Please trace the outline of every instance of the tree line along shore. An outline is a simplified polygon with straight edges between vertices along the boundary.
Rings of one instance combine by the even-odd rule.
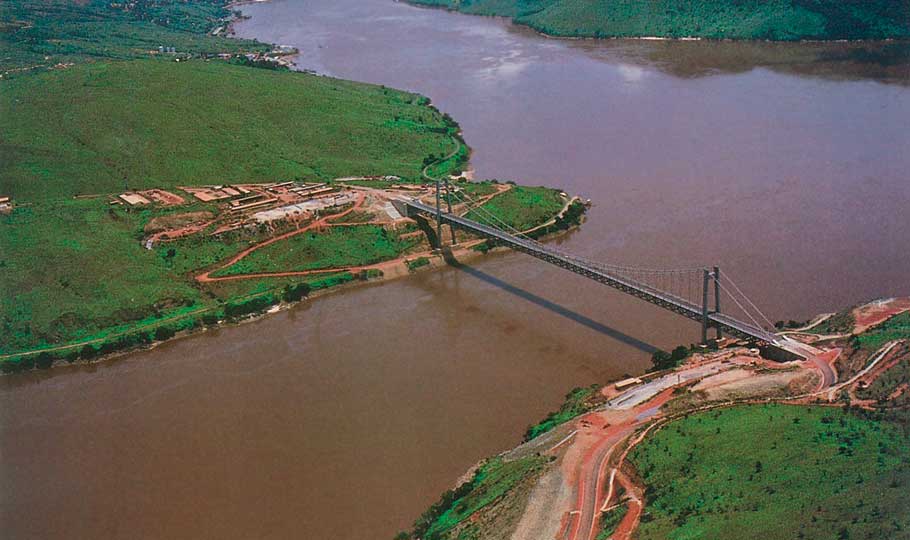
[[[910,38],[910,1],[872,0],[860,2],[845,2],[841,0],[745,0],[733,2],[725,0],[663,0],[649,1],[605,0],[407,0],[413,4],[450,9],[470,14],[508,17],[518,24],[528,26],[544,34],[559,37],[606,38],[634,38],[643,37],[789,41],[810,40],[877,40]]]

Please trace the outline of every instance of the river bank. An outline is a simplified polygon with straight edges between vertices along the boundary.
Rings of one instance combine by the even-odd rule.
[[[450,10],[468,14],[505,17],[517,24],[524,25],[544,35],[571,38],[695,39],[791,41],[838,41],[900,39],[909,39],[907,13],[893,13],[886,2],[870,2],[857,11],[830,0],[824,0],[813,5],[796,5],[785,2],[757,4],[752,3],[734,6],[715,0],[699,0],[695,2],[680,2],[676,0],[663,0],[655,3],[630,6],[611,0],[602,0],[579,6],[565,0],[554,0],[530,2],[481,0],[465,3],[455,0],[404,0],[416,5]]]
[[[366,286],[376,286],[394,280],[406,278],[415,273],[437,270],[446,266],[468,264],[498,254],[509,252],[509,248],[493,246],[489,248],[485,240],[465,241],[456,246],[446,246],[441,253],[437,250],[410,254],[403,257],[356,269],[322,270],[316,274],[336,275],[340,273],[350,275],[349,279],[328,287],[318,289],[295,301],[280,300],[276,303],[267,303],[255,311],[235,319],[217,319],[205,322],[205,314],[222,310],[216,307],[191,312],[183,317],[154,323],[147,328],[154,329],[164,324],[176,322],[185,317],[193,317],[189,328],[177,331],[167,339],[160,339],[109,352],[94,353],[87,357],[79,359],[78,364],[94,364],[103,363],[141,351],[153,349],[165,343],[225,327],[258,321],[271,315],[290,309],[303,302],[314,302],[325,296],[335,294]],[[31,367],[3,370],[3,374],[9,375],[35,368],[43,370],[66,365],[41,356],[53,353],[57,360],[64,360],[70,365],[76,362],[76,357],[69,354],[60,354],[69,351],[81,353],[87,347],[111,342],[120,337],[142,331],[142,327],[92,340],[50,348],[4,355],[0,355],[0,362],[19,362],[31,358]],[[577,230],[583,221],[584,215],[583,209],[554,230],[541,230],[552,228],[556,218],[529,230],[525,234],[534,235],[541,241],[553,240]],[[562,217],[578,198],[572,198],[557,217]],[[245,298],[234,298],[233,301],[254,299],[261,296],[255,294]],[[416,259],[420,259],[422,264],[415,266],[408,263]]]
[[[850,499],[862,499],[866,488],[845,489],[827,475],[833,470],[857,472],[870,484],[895,486],[905,476],[897,458],[863,470],[864,454],[876,454],[876,444],[895,445],[907,451],[909,417],[896,399],[883,399],[874,404],[854,394],[879,386],[878,396],[907,384],[884,374],[889,369],[899,376],[902,364],[910,360],[910,332],[902,319],[908,310],[908,299],[886,299],[842,311],[839,318],[852,321],[845,336],[822,343],[809,332],[801,338],[811,351],[808,360],[783,363],[763,359],[756,350],[727,339],[716,352],[694,348],[680,367],[570,392],[560,412],[549,414],[544,431],[530,428],[524,444],[481,462],[415,522],[414,529],[395,536],[400,540],[415,538],[434,540],[461,538],[531,540],[541,538],[661,538],[680,533],[747,538],[789,538],[797,531],[821,529],[847,536],[863,531],[898,531],[910,516],[896,507],[895,490],[887,490],[880,499],[891,512],[858,522],[863,510],[849,510]],[[831,443],[844,445],[842,437],[857,432],[882,434],[886,440],[843,449],[834,458],[819,437],[833,422],[832,414],[841,416],[840,427],[850,426]],[[867,340],[870,332],[889,336],[882,347],[864,350],[855,343]],[[813,507],[828,517],[823,524],[791,510],[791,506]],[[775,500],[791,499],[792,505],[767,504],[761,489],[775,491]],[[818,364],[841,367],[838,385]],[[732,518],[743,511],[750,514],[745,526]],[[754,486],[753,477],[763,475],[768,487]],[[849,500],[844,504],[826,503],[832,495]],[[752,469],[747,482],[736,469]],[[688,479],[685,489],[679,487],[679,475]],[[847,510],[838,515],[828,504]],[[781,475],[802,480],[781,481]],[[861,321],[872,315],[869,327]]]

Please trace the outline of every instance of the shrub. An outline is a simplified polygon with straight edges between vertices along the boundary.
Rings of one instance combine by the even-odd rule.
[[[300,300],[309,294],[310,290],[310,285],[307,283],[298,283],[300,284],[286,285],[281,298],[286,302],[294,302]]]
[[[277,303],[277,299],[271,295],[265,295],[238,302],[228,303],[225,307],[225,315],[230,318],[239,318],[251,314],[260,312]]]
[[[164,341],[170,339],[176,335],[176,332],[170,327],[166,325],[160,325],[155,331],[154,335],[156,340],[160,341]]]

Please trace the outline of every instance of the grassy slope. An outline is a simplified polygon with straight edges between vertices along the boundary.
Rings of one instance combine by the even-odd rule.
[[[543,223],[550,219],[563,208],[564,202],[557,190],[550,188],[516,186],[506,192],[492,198],[482,206],[485,210],[500,220],[519,230],[527,230]],[[466,217],[485,223],[490,223],[498,227],[499,223],[485,213],[470,211]]]
[[[216,276],[266,272],[299,271],[341,267],[367,265],[394,258],[417,243],[418,239],[400,240],[396,234],[375,225],[358,225],[342,227],[333,227],[322,233],[304,233],[255,251],[237,263],[212,275]]]
[[[648,488],[646,512],[638,535],[642,539],[727,538],[771,540],[801,538],[910,538],[910,508],[904,495],[910,476],[910,447],[906,433],[889,423],[865,419],[837,409],[769,405],[741,407],[693,415],[668,425],[648,439],[630,455]]]
[[[104,199],[67,200],[19,208],[10,216],[0,216],[0,319],[0,352],[19,350],[43,343],[54,343],[88,337],[124,323],[136,322],[159,313],[175,312],[177,307],[200,301],[199,293],[172,273],[155,253],[143,249],[135,236],[138,226],[138,215],[110,209]]]
[[[379,87],[304,74],[244,68],[217,61],[176,63],[146,60],[88,64],[4,82],[0,101],[0,192],[21,200],[36,200],[89,193],[107,193],[122,189],[238,182],[265,182],[297,177],[326,178],[345,175],[392,174],[418,179],[426,155],[441,155],[453,146],[440,114],[422,104],[418,96]]]
[[[621,0],[411,0],[415,3],[459,9],[468,13],[506,16],[548,34],[561,36],[608,37],[632,37],[645,36],[686,37],[693,36],[709,38],[794,40],[801,39],[865,39],[910,38],[910,1],[870,0],[862,2],[845,2],[841,0],[741,0],[734,2],[723,0],[653,0],[649,1]]]
[[[479,468],[471,481],[443,494],[440,500],[429,509],[416,521],[414,530],[405,537],[429,540],[439,540],[456,537],[454,533],[462,526],[457,536],[458,540],[476,538],[476,531],[472,530],[471,517],[481,510],[508,496],[513,489],[524,480],[540,471],[550,459],[546,457],[532,456],[511,461],[506,461],[498,457],[490,459]]]
[[[856,341],[861,348],[869,351],[875,351],[889,341],[901,339],[910,339],[910,312],[904,312],[890,318],[881,324],[869,329],[856,337]]]
[[[880,406],[889,406],[895,409],[906,408],[910,405],[910,391],[907,387],[910,381],[910,346],[902,344],[903,350],[898,353],[904,358],[879,376],[866,388],[861,388],[856,391],[857,396],[863,399],[875,399]]]

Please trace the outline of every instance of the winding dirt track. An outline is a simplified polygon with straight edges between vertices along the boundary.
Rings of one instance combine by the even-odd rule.
[[[672,394],[672,389],[666,389],[647,401],[627,411],[622,411],[623,420],[614,425],[604,423],[604,414],[600,412],[591,413],[582,418],[591,431],[600,430],[596,433],[597,441],[584,456],[578,466],[578,480],[575,518],[567,536],[568,540],[592,540],[597,536],[601,510],[609,504],[613,493],[612,480],[617,477],[630,496],[630,509],[624,522],[633,514],[636,520],[638,513],[631,508],[638,499],[634,494],[632,483],[620,472],[607,474],[611,457],[616,447],[637,429],[651,421],[660,406],[667,402]],[[638,502],[638,512],[642,503]]]
[[[247,274],[232,276],[212,277],[211,274],[231,266],[257,250],[279,241],[284,240],[308,231],[318,228],[329,226],[332,221],[339,219],[361,208],[365,199],[365,193],[359,193],[357,199],[352,207],[340,213],[317,220],[305,227],[276,236],[246,249],[215,268],[196,276],[196,280],[201,283],[207,283],[232,280],[268,277],[296,276],[343,271],[354,268],[341,268],[294,272],[267,273]]]

